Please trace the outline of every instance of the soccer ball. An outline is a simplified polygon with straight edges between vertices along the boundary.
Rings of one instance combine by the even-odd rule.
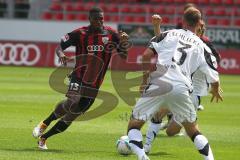
[[[129,144],[129,140],[128,136],[121,136],[123,137],[119,137],[121,138],[117,140],[116,147],[119,154],[123,155],[127,155],[131,154],[131,149]]]

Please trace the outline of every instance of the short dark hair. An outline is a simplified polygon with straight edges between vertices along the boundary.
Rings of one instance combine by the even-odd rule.
[[[187,9],[184,13],[184,19],[189,26],[191,27],[195,27],[197,24],[201,19],[201,12],[197,9],[193,7],[191,7]]]
[[[89,16],[95,13],[100,13],[104,11],[100,8],[98,7],[94,7],[90,9],[89,12]]]

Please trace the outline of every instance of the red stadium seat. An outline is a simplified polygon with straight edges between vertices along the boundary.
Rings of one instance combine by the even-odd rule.
[[[177,3],[185,3],[187,1],[183,0],[173,0]]]
[[[74,14],[66,14],[66,20],[71,21],[76,19],[76,15]]]
[[[240,11],[238,7],[234,7],[233,9],[232,7],[233,15],[236,16],[240,16]]]
[[[220,8],[216,8],[214,11],[214,15],[221,16],[225,16],[226,14],[225,8],[223,7],[218,7]]]
[[[186,3],[190,3],[197,4],[199,0],[185,0]]]
[[[72,4],[68,3],[64,5],[64,9],[69,12],[75,11],[74,10],[74,8]]]
[[[160,14],[161,15],[166,13],[165,10],[166,9],[162,6],[157,7],[151,8],[150,9],[150,13],[155,14]]]
[[[230,20],[228,19],[219,19],[218,21],[218,25],[227,26],[231,25],[230,24]]]
[[[234,1],[235,0],[223,0],[222,2],[223,4],[232,5]]]
[[[137,22],[142,23],[146,22],[146,17],[144,16],[137,16],[134,18],[134,22]]]
[[[234,3],[235,4],[236,4],[240,5],[240,0],[235,0]]]
[[[177,7],[175,12],[176,12],[177,15],[183,15],[184,12],[184,8],[182,7]]]
[[[201,4],[208,5],[209,4],[209,0],[199,0],[198,3]]]
[[[110,18],[112,22],[118,22],[119,20],[119,16],[117,15],[111,15],[111,18]]]
[[[61,5],[62,4],[56,3],[52,3],[50,7],[50,10],[55,11],[61,11],[63,9]]]
[[[56,20],[63,20],[64,16],[63,17],[63,13],[57,13],[53,14],[53,19]]]
[[[210,0],[209,3],[211,4],[215,4],[219,5],[222,4],[222,0]]]
[[[158,3],[161,3],[163,1],[161,0],[150,0],[151,3],[156,3],[154,2]]]
[[[105,4],[105,6],[104,9],[105,7],[104,11],[106,12],[117,13],[118,11],[118,6],[116,5],[110,5],[106,6]]]
[[[236,19],[234,23],[235,26],[240,26],[240,19]]]
[[[53,15],[51,14],[53,13],[48,12],[44,12],[42,16],[42,19],[47,20],[51,20]]]
[[[140,6],[132,6],[130,10],[130,12],[135,13],[146,13],[146,9]]]
[[[88,15],[86,14],[80,14],[76,16],[76,19],[82,21],[87,21],[88,19]]]
[[[127,6],[123,6],[120,10],[120,12],[125,13],[129,13],[131,9],[129,9],[131,8]]]
[[[217,25],[217,19],[214,18],[210,18],[207,20],[208,24],[209,25]]]
[[[94,5],[95,7],[94,3],[86,3],[88,4],[83,4],[84,8],[84,11],[88,12]]]
[[[119,16],[118,15],[106,14],[104,17],[104,21],[117,22],[119,21]]]
[[[122,19],[123,22],[133,22],[134,21],[134,17],[132,16],[124,16]]]
[[[170,15],[174,15],[175,13],[175,11],[177,7],[175,6],[166,6],[165,9],[166,7],[165,13]]]
[[[112,16],[108,15],[105,14],[104,19],[104,21],[108,22],[111,21],[110,17]]]
[[[167,24],[170,23],[170,19],[167,17],[162,17],[162,22]]]
[[[182,17],[179,17],[175,18],[173,22],[175,23],[173,24],[177,24],[182,23]]]
[[[161,2],[166,3],[170,4],[168,3],[174,3],[175,0],[161,0]]]
[[[96,6],[101,8],[101,10],[102,8],[105,13],[109,7],[110,6],[105,5],[107,4],[101,3],[97,3],[97,5]]]
[[[81,3],[77,3],[74,7],[74,11],[85,11],[84,5]]]
[[[211,16],[214,15],[213,9],[210,7],[209,7],[204,10],[204,11],[207,16]]]

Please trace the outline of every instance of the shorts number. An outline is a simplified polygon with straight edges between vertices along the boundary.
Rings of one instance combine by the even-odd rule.
[[[70,83],[69,86],[69,90],[76,91],[80,90],[79,89],[79,84],[77,83]]]

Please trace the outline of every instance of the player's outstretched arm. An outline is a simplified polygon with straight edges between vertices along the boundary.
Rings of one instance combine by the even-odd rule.
[[[119,38],[119,41],[120,45],[118,45],[122,48],[118,48],[117,52],[118,51],[119,53],[123,53],[121,54],[119,54],[121,58],[126,59],[128,54],[129,44],[129,40],[128,42],[129,38],[129,35],[125,32],[121,31],[120,30],[118,34]]]
[[[119,32],[120,42],[123,42],[128,41],[129,37],[129,36],[126,32],[120,31]]]
[[[59,59],[59,62],[65,66],[67,65],[67,63],[71,58],[66,56],[63,51],[60,45],[58,45],[55,50],[55,52]]]
[[[154,54],[154,52],[149,48],[147,48],[144,52],[142,58],[143,75],[143,78],[142,83],[139,90],[140,90],[140,94],[141,93],[144,91],[145,87],[146,87],[150,72],[151,72],[151,59]]]
[[[152,22],[154,30],[154,34],[155,36],[159,36],[161,33],[160,27],[162,20],[163,19],[159,16],[161,15],[155,14],[152,16]]]
[[[210,93],[212,94],[211,102],[215,101],[213,100],[216,99],[217,104],[219,100],[223,101],[222,93],[223,93],[222,89],[221,89],[219,81],[218,82],[212,83],[211,84],[211,89]]]

